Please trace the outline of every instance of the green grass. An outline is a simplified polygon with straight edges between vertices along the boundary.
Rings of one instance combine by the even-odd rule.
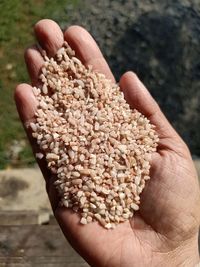
[[[34,161],[31,150],[27,143],[19,154],[18,160],[13,161],[9,154],[10,148],[14,140],[26,140],[25,134],[18,117],[13,99],[13,94],[15,86],[19,83],[24,82],[28,82],[28,77],[23,58],[24,49],[34,43],[33,28],[34,24],[39,20],[43,18],[49,18],[53,19],[65,16],[64,9],[67,4],[77,4],[78,0],[69,0],[65,1],[57,0],[52,1],[50,0],[32,0],[28,1],[24,0],[2,0],[0,3],[0,169],[15,165],[19,166],[32,164]],[[12,69],[9,69],[11,63]]]

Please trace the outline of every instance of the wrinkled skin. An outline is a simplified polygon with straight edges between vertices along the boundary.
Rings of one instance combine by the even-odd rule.
[[[83,226],[79,224],[79,217],[68,209],[59,207],[57,194],[52,183],[52,178],[46,167],[45,159],[38,162],[47,184],[47,192],[56,218],[64,234],[71,244],[89,264],[96,267],[100,266],[104,267],[175,266],[183,266],[192,267],[199,262],[198,245],[198,232],[200,220],[200,195],[197,174],[192,161],[190,153],[186,145],[169,123],[148,91],[133,72],[127,72],[120,78],[120,86],[128,103],[148,117],[155,126],[160,139],[157,152],[153,156],[151,162],[151,179],[147,184],[142,194],[140,209],[131,220],[119,225],[113,230],[107,230],[103,228],[96,222]],[[86,30],[78,26],[71,26],[63,34],[58,25],[50,20],[41,20],[35,26],[35,33],[39,43],[47,52],[49,56],[53,56],[62,45],[64,39],[68,42],[85,65],[92,65],[94,69],[101,72],[114,81],[114,78],[96,43]],[[31,135],[30,129],[26,127],[30,121],[34,121],[34,113],[37,106],[37,102],[32,92],[31,86],[27,84],[21,84],[16,87],[15,96],[16,105],[34,152],[39,150]],[[33,46],[25,51],[25,59],[30,76],[33,85],[39,85],[38,77],[43,61],[37,47]]]

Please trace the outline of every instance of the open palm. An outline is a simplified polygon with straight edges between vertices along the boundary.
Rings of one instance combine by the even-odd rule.
[[[197,243],[200,218],[200,196],[197,176],[188,148],[169,123],[147,90],[133,72],[127,72],[120,78],[120,86],[128,103],[148,117],[156,127],[160,140],[157,152],[153,155],[151,165],[151,179],[147,184],[141,198],[140,211],[130,220],[117,226],[114,230],[106,230],[96,222],[83,226],[79,224],[79,216],[68,209],[59,207],[57,194],[53,185],[51,175],[46,167],[45,159],[38,162],[47,184],[47,191],[54,213],[63,232],[74,248],[93,266],[115,267],[154,266],[194,266],[199,260]],[[62,45],[64,39],[68,42],[85,65],[92,65],[97,71],[101,72],[114,81],[114,78],[106,62],[92,37],[82,27],[72,26],[65,31],[64,35],[56,23],[49,20],[43,20],[35,25],[35,33],[40,44],[52,57]],[[16,103],[21,119],[24,124],[34,152],[39,149],[31,136],[30,128],[26,127],[34,118],[37,103],[32,92],[32,87],[26,83],[16,86],[15,97]],[[38,79],[43,60],[36,45],[26,50],[25,58],[33,86],[40,84]]]

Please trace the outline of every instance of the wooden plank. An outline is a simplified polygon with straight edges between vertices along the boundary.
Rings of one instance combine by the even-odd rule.
[[[38,212],[28,210],[30,211],[0,211],[0,224],[1,226],[12,225],[31,225],[38,224],[39,220],[39,217]]]
[[[9,264],[17,264],[21,267],[19,264],[30,264],[30,266],[45,267],[88,267],[88,265],[74,250],[71,246],[66,240],[58,225],[26,225],[22,226],[0,226],[0,266],[6,266],[12,267],[12,265],[5,265],[6,261]],[[13,265],[14,267],[18,267],[17,265]],[[21,265],[24,267],[27,265]]]

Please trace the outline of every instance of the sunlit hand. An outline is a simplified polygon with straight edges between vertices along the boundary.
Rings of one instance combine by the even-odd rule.
[[[106,230],[96,222],[83,226],[79,224],[79,218],[77,214],[66,208],[58,207],[58,197],[44,159],[40,160],[39,164],[47,184],[47,191],[56,218],[64,234],[74,248],[93,266],[113,267],[166,266],[181,266],[194,267],[199,260],[198,247],[198,231],[200,220],[200,195],[197,175],[188,148],[169,123],[150,94],[134,73],[128,72],[121,77],[120,86],[128,103],[148,117],[155,126],[160,139],[157,153],[154,154],[152,159],[151,178],[148,182],[142,195],[140,209],[131,220],[121,224],[113,230]],[[114,81],[113,76],[95,41],[82,27],[72,26],[65,31],[64,35],[56,23],[49,20],[42,20],[35,25],[35,34],[40,44],[47,52],[52,57],[62,45],[64,39],[68,42],[85,65],[92,65],[97,71],[101,72]],[[32,92],[32,87],[26,83],[17,86],[15,93],[16,105],[34,151],[39,150],[31,135],[30,129],[26,128],[27,124],[34,119],[34,113],[37,106],[37,102]],[[26,50],[25,58],[31,79],[33,85],[39,85],[38,78],[43,60],[36,46]]]

